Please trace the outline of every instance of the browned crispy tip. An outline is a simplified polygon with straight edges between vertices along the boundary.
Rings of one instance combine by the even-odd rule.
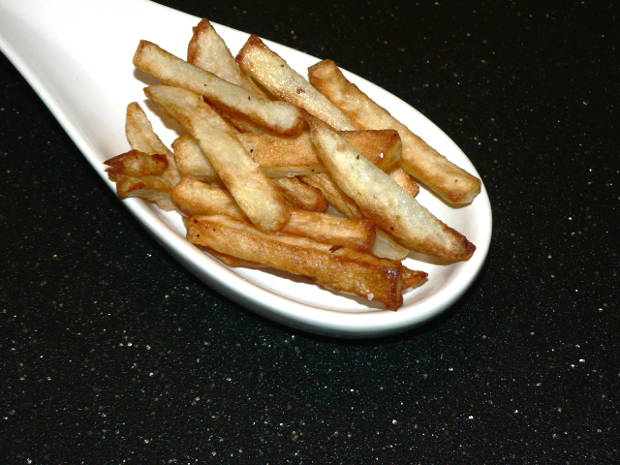
[[[197,25],[192,28],[193,34],[191,39],[188,44],[187,59],[188,62],[193,63],[196,59],[197,56],[201,51],[198,40],[201,34],[209,31],[212,27],[208,19],[202,18]]]
[[[235,58],[236,62],[241,62],[249,49],[252,47],[258,47],[271,52],[257,34],[251,34],[237,54]]]
[[[131,150],[107,160],[103,163],[109,166],[106,170],[111,180],[118,175],[124,175],[138,177],[148,175],[160,175],[164,173],[168,166],[168,161],[166,156],[162,154],[149,154],[136,150]]]
[[[427,281],[428,275],[427,273],[419,270],[412,270],[408,268],[403,266],[403,291],[411,288],[420,286]]]

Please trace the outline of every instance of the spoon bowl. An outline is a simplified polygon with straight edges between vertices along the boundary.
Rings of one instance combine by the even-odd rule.
[[[84,1],[76,0],[0,0],[0,48],[34,89],[105,183],[114,190],[114,186],[107,178],[103,161],[129,149],[124,134],[125,107],[129,102],[143,100],[144,76],[136,72],[132,64],[133,53],[140,39],[149,40],[184,58],[191,33],[200,18],[145,0]],[[378,337],[403,331],[426,321],[451,306],[472,283],[484,263],[491,239],[492,219],[489,198],[483,184],[481,192],[470,205],[456,209],[448,206],[424,189],[419,193],[418,200],[438,217],[467,236],[478,248],[470,260],[446,266],[410,257],[404,262],[408,267],[429,272],[429,281],[422,287],[406,292],[403,306],[396,312],[384,310],[365,301],[331,293],[312,284],[281,274],[242,268],[229,268],[185,240],[185,232],[180,216],[173,212],[165,212],[141,200],[131,199],[121,201],[169,252],[206,283],[236,302],[268,318],[293,327],[320,334],[348,338]],[[418,111],[388,92],[354,74],[344,71],[346,77],[444,155],[474,175],[478,174],[468,158],[448,136]],[[282,45],[266,40],[267,44],[301,74],[319,59]],[[249,34],[211,22],[234,53],[243,45]],[[178,135],[154,114],[149,113],[153,128],[168,145]]]

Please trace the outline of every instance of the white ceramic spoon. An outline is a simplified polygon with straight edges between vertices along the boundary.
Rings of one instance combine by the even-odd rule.
[[[199,18],[144,0],[0,0],[0,47],[45,103],[93,167],[110,187],[114,188],[105,175],[103,160],[129,149],[124,134],[124,116],[126,105],[132,101],[142,101],[144,83],[135,76],[131,58],[139,39],[147,39],[180,56],[184,56],[192,28]],[[163,212],[149,204],[135,199],[122,201],[151,233],[182,263],[204,281],[238,303],[270,319],[312,332],[341,337],[375,337],[402,331],[428,320],[453,304],[473,282],[485,259],[490,243],[492,223],[490,203],[484,185],[482,191],[470,206],[457,209],[450,208],[424,190],[418,196],[419,201],[445,222],[465,234],[478,247],[470,261],[442,266],[406,259],[408,267],[429,272],[429,280],[425,285],[406,294],[403,307],[396,312],[386,311],[362,301],[331,293],[316,286],[283,278],[267,272],[240,268],[230,269],[184,240],[184,228],[177,214]],[[380,88],[350,73],[345,73],[353,82],[447,157],[474,174],[476,170],[456,144],[427,118],[404,102]],[[270,46],[302,74],[317,58],[267,40]],[[248,37],[246,33],[214,24],[234,54]],[[155,129],[165,142],[171,142],[176,135],[161,123],[155,115],[150,115]]]

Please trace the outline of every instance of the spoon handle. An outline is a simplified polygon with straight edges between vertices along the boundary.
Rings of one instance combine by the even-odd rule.
[[[143,36],[156,35],[157,28],[164,24],[190,31],[195,20],[192,16],[146,0],[114,0],[98,1],[66,0],[0,0],[0,48],[36,92],[98,173],[105,179],[102,162],[105,157],[123,149],[123,138],[112,140],[105,134],[123,134],[124,106],[118,105],[119,101],[127,103],[140,97],[143,83],[138,81],[132,86],[127,86],[128,78],[135,72],[131,61],[135,46]],[[187,38],[182,36],[178,41],[185,46]],[[110,98],[109,89],[113,89],[114,99]]]

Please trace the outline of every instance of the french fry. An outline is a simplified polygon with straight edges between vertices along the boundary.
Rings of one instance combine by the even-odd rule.
[[[166,157],[168,164],[167,169],[161,175],[164,180],[174,186],[180,179],[173,154],[154,132],[151,124],[143,110],[137,102],[132,102],[127,106],[126,113],[125,130],[126,136],[132,149],[149,154],[160,154]]]
[[[245,117],[257,124],[279,134],[293,135],[298,133],[302,130],[303,120],[300,110],[289,103],[269,100],[254,94],[239,86],[219,78],[214,74],[197,67],[169,53],[153,43],[141,40],[133,57],[133,62],[136,67],[153,75],[167,84],[185,88],[205,97],[214,105],[225,108],[229,112],[240,117]]]
[[[168,166],[168,161],[166,156],[162,154],[151,154],[132,149],[132,150],[114,157],[103,162],[110,167],[106,170],[110,179],[114,181],[120,176],[124,175],[129,177],[160,176],[165,172]]]
[[[242,71],[225,43],[210,23],[205,17],[193,29],[193,34],[188,46],[187,61],[192,64],[212,73],[220,78],[244,88],[253,94],[265,97],[267,97],[265,93]]]
[[[171,184],[161,176],[168,170],[168,161],[166,156],[162,154],[149,154],[133,149],[132,150],[109,159],[104,162],[108,166],[106,170],[110,180],[116,183],[117,194],[122,198],[136,197],[155,203],[164,210],[173,210],[175,206],[170,199]]]
[[[328,99],[314,88],[305,78],[295,71],[278,55],[268,48],[258,36],[251,35],[238,54],[236,58],[242,69],[256,80],[264,88],[274,96],[302,108],[312,115],[323,120],[338,130],[352,130],[357,129],[344,113],[333,105]]]
[[[470,259],[476,247],[460,233],[444,224],[418,203],[416,199],[404,191],[392,178],[359,154],[357,150],[341,136],[326,124],[310,116],[308,120],[311,128],[311,136],[324,165],[340,189],[353,200],[367,217],[384,230],[389,232],[401,245],[410,249],[445,260],[454,261]]]
[[[192,176],[202,181],[211,182],[218,179],[217,174],[208,159],[201,150],[197,141],[190,134],[183,134],[173,141],[172,146],[177,166],[179,171],[182,176]]]
[[[235,134],[246,150],[255,161],[259,163],[264,172],[269,176],[274,178],[299,176],[322,172],[324,169],[312,144],[309,132],[303,132],[295,137],[280,137],[265,133],[260,134],[238,133],[228,125],[224,129],[229,128],[231,134]],[[341,134],[355,145],[362,155],[372,161],[383,169],[389,169],[400,156],[400,142],[396,131],[342,131]],[[214,172],[207,159],[203,156],[199,145],[190,135],[184,134],[173,142],[174,157],[180,173],[184,176],[193,176],[204,181],[212,181]],[[221,123],[223,118],[216,114]]]
[[[401,165],[408,173],[421,182],[449,204],[462,205],[469,204],[480,191],[481,185],[480,180],[454,164],[430,146],[422,139],[397,120],[386,110],[372,100],[356,86],[347,80],[332,60],[323,60],[310,67],[308,71],[310,82],[319,90],[358,127],[364,129],[394,129],[399,132],[403,145],[401,160]]]
[[[250,77],[243,73],[223,40],[215,30],[207,19],[203,19],[193,29],[193,35],[188,45],[187,62],[212,73],[220,78],[244,88],[250,93],[268,98],[264,92],[254,83]],[[241,132],[260,133],[264,132],[261,128],[244,119],[236,117],[223,111],[222,115]]]
[[[145,91],[147,96],[160,105],[184,127],[197,141],[221,180],[226,186],[245,215],[260,229],[266,231],[278,231],[288,222],[290,212],[281,194],[271,181],[262,171],[257,163],[252,160],[238,140],[233,136],[209,123],[213,110],[196,93],[180,88],[160,85],[147,87]]]
[[[327,206],[327,201],[320,190],[304,183],[299,179],[295,177],[281,177],[273,180],[284,196],[293,207],[305,210],[321,212],[326,210]]]
[[[264,265],[295,274],[310,278],[320,285],[333,291],[353,294],[383,303],[386,308],[394,310],[402,305],[403,267],[400,262],[377,258],[372,255],[343,247],[339,248],[317,242],[309,239],[281,234],[266,234],[243,222],[221,215],[191,217],[188,223],[187,238],[192,243],[213,249],[220,253],[233,256],[243,260]]]
[[[239,134],[238,138],[257,163],[258,162],[268,175],[275,177],[305,175],[324,171],[308,132],[304,131],[296,137],[280,137],[268,134]],[[397,132],[392,130],[379,130],[377,131],[342,131],[341,134],[357,148],[362,155],[384,170],[392,169],[398,162],[400,158],[401,146],[400,139]]]
[[[287,234],[307,237],[323,243],[364,251],[368,250],[374,242],[375,236],[375,226],[369,220],[361,219],[347,219],[319,212],[293,209],[289,221],[280,232]],[[230,194],[220,187],[204,183],[189,177],[182,179],[172,191],[172,198],[179,210],[188,216],[207,215],[225,215],[240,221],[247,221],[246,217],[236,204]]]

